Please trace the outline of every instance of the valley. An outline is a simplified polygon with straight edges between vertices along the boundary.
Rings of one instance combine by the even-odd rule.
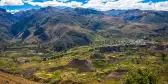
[[[79,8],[67,8],[61,9],[53,7],[43,7],[45,8],[26,10],[28,11],[21,11],[14,14],[9,13],[4,9],[0,9],[0,71],[0,83],[5,84],[49,84],[168,84],[168,42],[167,38],[168,32],[168,12],[166,11],[134,10],[119,10],[99,11],[91,9]]]
[[[127,73],[140,69],[144,70],[149,69],[151,73],[155,73],[159,78],[162,82],[166,83],[167,77],[167,59],[168,59],[166,55],[168,53],[167,50],[168,46],[167,43],[158,44],[154,43],[156,44],[140,45],[136,45],[138,46],[132,45],[123,46],[117,45],[104,45],[96,46],[92,45],[88,46],[75,47],[65,52],[45,52],[34,50],[25,49],[21,49],[17,50],[17,48],[10,49],[4,50],[6,51],[1,52],[1,55],[0,60],[1,58],[0,68],[6,71],[11,73],[9,74],[13,74],[22,76],[27,79],[42,83],[60,84],[81,83],[81,84],[85,83],[90,84],[94,83],[100,84],[98,83],[105,84],[119,84],[124,82],[125,81],[125,77]]]

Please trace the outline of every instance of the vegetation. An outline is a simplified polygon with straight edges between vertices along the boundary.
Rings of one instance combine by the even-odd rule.
[[[142,70],[144,69],[138,69],[137,71],[133,71],[129,73],[128,74],[126,77],[124,84],[158,84],[159,82],[158,81],[159,77],[157,77],[155,73],[146,69]]]
[[[16,73],[23,76],[24,77],[29,79],[34,80],[34,78],[40,78],[40,82],[46,82],[50,83],[61,82],[69,80],[71,80],[71,82],[94,83],[111,84],[122,84],[120,83],[129,84],[152,84],[167,83],[167,76],[168,78],[167,69],[168,65],[167,58],[168,60],[165,50],[159,50],[159,54],[158,52],[158,48],[157,48],[154,43],[153,47],[148,48],[144,47],[127,45],[128,46],[120,46],[120,51],[114,52],[113,51],[102,53],[100,51],[100,46],[102,49],[102,46],[88,45],[90,46],[83,46],[75,47],[70,49],[65,52],[52,52],[44,53],[39,51],[22,49],[22,51],[13,50],[11,51],[5,51],[0,53],[0,69],[13,73]],[[84,61],[76,61],[80,63],[78,64],[85,62],[85,63],[87,67],[71,67],[76,65],[69,65],[71,64],[73,59],[79,59]],[[82,69],[84,70],[93,69],[88,72],[80,72],[78,71]],[[163,45],[159,43],[159,47]],[[113,45],[106,45],[109,46],[115,46]],[[104,44],[103,47],[107,47]],[[10,47],[13,48],[15,47]],[[113,48],[115,47],[110,47]]]

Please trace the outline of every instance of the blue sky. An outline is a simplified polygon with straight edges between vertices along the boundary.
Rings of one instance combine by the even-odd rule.
[[[133,9],[150,10],[157,10],[168,11],[168,0],[0,0],[0,8],[4,8],[9,11],[12,12],[16,12],[21,10],[25,10],[35,8],[45,7],[50,6],[56,7],[57,6],[65,6],[74,8],[76,7],[89,8],[93,8],[95,9],[104,11],[114,9]]]

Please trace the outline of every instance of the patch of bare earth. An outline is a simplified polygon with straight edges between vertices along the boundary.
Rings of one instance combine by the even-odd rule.
[[[1,71],[0,72],[0,84],[41,84],[36,82],[35,82],[25,79],[21,77],[19,77],[6,73],[5,73]]]

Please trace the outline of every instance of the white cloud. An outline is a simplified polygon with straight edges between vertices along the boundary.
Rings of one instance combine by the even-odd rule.
[[[32,5],[35,6],[47,7],[48,6],[66,6],[66,3],[55,1],[48,1],[44,2],[27,2],[27,3]]]
[[[32,5],[35,6],[39,6],[44,7],[51,6],[55,7],[56,6],[61,6],[74,7],[81,7],[82,6],[82,2],[78,2],[74,1],[68,2],[66,3],[55,0],[51,1],[41,2],[34,2],[28,1],[27,3]]]
[[[22,0],[0,0],[0,6],[5,6],[6,5],[10,6],[19,5],[23,5],[24,4]]]
[[[106,4],[105,3],[101,9],[102,10],[118,9],[139,9],[148,8],[149,7],[149,3],[140,3],[144,0],[120,0],[116,1],[107,1]]]
[[[82,7],[83,3],[81,2],[72,1],[72,2],[67,3],[68,6],[73,7]]]
[[[144,0],[116,0],[118,1],[114,0],[89,0],[84,4],[81,2],[73,1],[69,2],[69,0],[48,0],[44,2],[32,2],[35,0],[1,0],[0,2],[0,6],[9,5],[23,5],[25,3],[32,4],[30,5],[37,6],[35,5],[43,7],[51,6],[55,7],[53,6],[60,6],[75,7],[92,8],[99,10],[106,11],[104,10],[119,9],[133,9],[150,10],[159,10],[168,11],[168,1],[153,3],[151,2],[143,3]]]
[[[164,1],[166,2],[160,2],[152,4],[152,9],[155,10],[163,10],[168,11],[168,1]]]
[[[119,1],[111,0],[89,0],[91,1],[87,1],[89,2],[83,5],[84,8],[92,8],[104,11],[106,10],[117,9],[134,9],[149,10],[157,10],[168,11],[168,1],[163,2],[151,3],[153,2],[143,3],[144,0],[117,0]]]

